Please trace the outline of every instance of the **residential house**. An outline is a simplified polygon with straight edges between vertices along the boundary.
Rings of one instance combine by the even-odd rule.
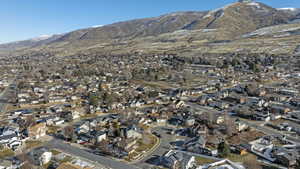
[[[209,164],[201,165],[203,166],[198,166],[197,169],[245,169],[245,167],[239,164],[226,159],[224,160],[223,160],[215,162]]]
[[[251,151],[255,154],[268,160],[272,162],[274,162],[276,159],[272,157],[271,153],[273,149],[274,145],[272,143],[271,138],[265,137],[264,137],[257,140],[253,141],[249,143],[251,146]]]
[[[36,165],[37,165],[41,166],[50,162],[52,157],[52,152],[48,150],[48,149],[44,147],[40,147],[40,148],[33,149],[29,154],[29,156],[35,164]]]
[[[287,167],[291,167],[296,165],[297,164],[297,160],[300,156],[299,156],[300,154],[296,152],[298,151],[294,149],[290,150],[281,147],[277,147],[273,149],[272,154],[273,157],[276,158],[276,162],[283,165]]]
[[[195,157],[182,152],[174,151],[175,150],[171,150],[165,154],[164,155],[160,157],[160,164],[165,167],[168,168],[172,169],[176,167],[177,166],[182,169],[191,169],[195,167],[196,165]]]
[[[245,130],[249,128],[249,126],[247,124],[240,121],[236,121],[235,123],[237,131],[240,132]]]
[[[107,132],[103,131],[97,131],[95,135],[96,139],[96,140],[98,143],[102,141],[107,139]]]
[[[291,110],[289,108],[279,105],[278,105],[272,104],[274,105],[270,105],[270,113],[277,114],[285,114],[289,112]]]
[[[124,138],[130,138],[141,139],[142,137],[141,131],[140,133],[137,128],[133,126],[134,127],[122,128],[121,127],[122,135],[126,137]]]
[[[195,137],[188,140],[184,142],[183,146],[185,149],[193,151],[193,147],[197,147],[204,148],[206,144],[206,140],[207,141],[205,137],[203,136],[197,136],[199,137]]]

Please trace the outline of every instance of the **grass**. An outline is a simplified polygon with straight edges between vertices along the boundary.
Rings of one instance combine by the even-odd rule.
[[[141,141],[143,140],[139,141],[140,146],[136,149],[136,152],[140,152],[149,150],[150,149],[156,144],[157,140],[158,139],[154,136],[150,134],[146,134],[142,137],[148,137],[150,139],[150,143],[146,144]]]
[[[41,167],[44,169],[48,169],[51,164],[51,162],[45,164]]]
[[[246,161],[252,160],[256,161],[256,156],[252,154],[249,153],[245,155],[240,155],[231,153],[227,158],[232,161],[235,162],[242,162],[242,163]]]
[[[26,143],[26,148],[29,149],[42,146],[43,143],[41,141],[33,140],[28,140],[24,143]]]
[[[66,156],[65,158],[60,161],[60,163],[71,162],[72,161],[72,157],[70,156]]]
[[[57,126],[48,126],[47,134],[48,133],[49,134],[53,134],[57,133],[57,131],[61,128]]]
[[[196,162],[198,165],[202,165],[212,163],[217,161],[213,160],[201,157],[195,157]]]
[[[5,149],[1,151],[0,152],[0,159],[2,159],[8,157],[14,156],[16,154],[10,149]]]
[[[61,152],[55,149],[52,149],[51,151],[54,156],[60,154]]]
[[[144,154],[144,151],[148,151],[153,148],[156,144],[158,140],[156,137],[150,134],[144,134],[143,137],[148,137],[150,141],[148,142],[150,143],[144,143],[142,139],[138,141],[139,146],[136,149],[133,153],[129,154],[129,156],[124,160],[130,161],[136,159],[140,154]]]

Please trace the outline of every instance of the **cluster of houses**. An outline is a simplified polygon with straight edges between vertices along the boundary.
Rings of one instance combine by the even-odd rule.
[[[96,147],[96,152],[110,155],[119,158],[124,158],[135,151],[135,150],[139,145],[139,141],[143,136],[143,129],[137,126],[134,121],[130,122],[125,121],[117,114],[107,115],[98,117],[93,119],[85,120],[80,122],[74,126],[74,132],[75,142],[85,145],[89,146]],[[63,134],[66,135],[66,133]]]

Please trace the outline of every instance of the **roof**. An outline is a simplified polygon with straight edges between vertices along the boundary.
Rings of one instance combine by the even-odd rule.
[[[165,162],[169,162],[167,163],[172,164],[176,161],[180,161],[181,163],[182,168],[186,168],[185,167],[193,157],[193,156],[190,155],[186,153],[185,153],[171,150],[164,155],[165,159],[164,157]]]
[[[245,169],[245,167],[236,163],[233,162],[229,160],[225,159],[226,160],[223,160],[209,164],[202,166],[201,166],[196,169],[225,169],[223,168],[230,169]]]

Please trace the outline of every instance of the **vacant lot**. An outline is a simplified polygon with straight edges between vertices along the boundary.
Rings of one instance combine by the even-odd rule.
[[[258,131],[253,130],[251,131],[246,131],[238,134],[238,135],[233,136],[227,140],[231,144],[244,144],[252,141],[260,137],[266,135]]]

